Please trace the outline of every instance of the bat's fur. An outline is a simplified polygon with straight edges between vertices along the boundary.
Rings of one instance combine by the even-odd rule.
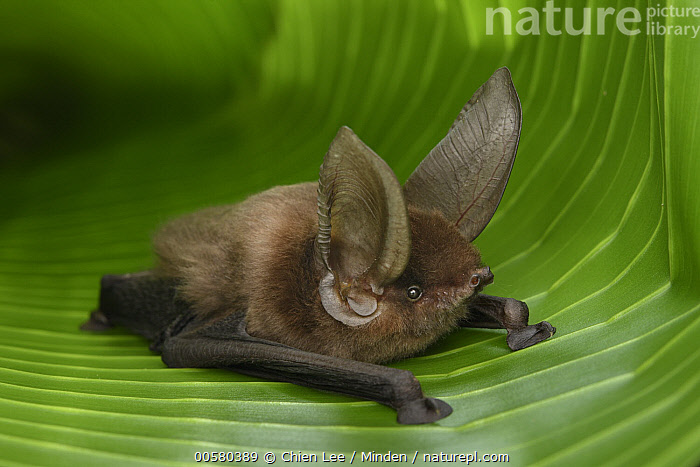
[[[209,320],[245,308],[247,328],[250,335],[312,352],[374,363],[386,362],[413,355],[458,326],[458,320],[465,317],[468,298],[480,290],[469,288],[468,281],[481,266],[480,254],[439,211],[425,212],[408,206],[412,241],[410,260],[404,272],[379,298],[380,317],[360,326],[348,326],[332,318],[322,306],[317,286],[325,270],[314,254],[314,242],[318,231],[317,200],[317,183],[272,188],[235,205],[210,208],[173,221],[162,228],[155,238],[155,250],[159,259],[156,273],[180,281],[180,294],[202,318]],[[416,284],[423,289],[423,296],[414,303],[407,298],[406,289]]]

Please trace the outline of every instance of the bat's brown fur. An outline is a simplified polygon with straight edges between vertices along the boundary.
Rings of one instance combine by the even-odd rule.
[[[455,328],[459,319],[466,315],[466,300],[475,292],[467,283],[482,261],[478,252],[439,211],[427,212],[408,207],[412,238],[411,256],[404,273],[379,296],[380,315],[369,323],[355,327],[338,322],[323,309],[318,290],[319,282],[324,272],[323,267],[314,256],[314,243],[318,228],[316,183],[308,183],[275,188],[254,196],[236,205],[210,208],[176,220],[166,225],[155,238],[155,250],[159,258],[158,273],[181,281],[181,293],[201,317],[214,318],[245,308],[248,333],[253,336],[281,343],[312,352],[376,363],[385,362],[413,355]],[[406,288],[416,284],[424,290],[419,301],[411,302],[406,295]]]

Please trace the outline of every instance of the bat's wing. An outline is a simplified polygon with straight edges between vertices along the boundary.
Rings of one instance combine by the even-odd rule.
[[[506,329],[508,333],[507,338],[507,344],[514,351],[528,347],[547,339],[555,333],[556,329],[547,320],[528,326],[529,316],[529,309],[525,303],[511,298],[505,298],[479,294],[469,302],[468,308],[469,312],[466,318],[459,323],[464,327]]]
[[[185,330],[179,335],[171,337],[164,342],[162,352],[163,361],[170,367],[194,367],[225,368],[268,379],[287,382],[376,401],[396,409],[398,413],[398,423],[413,424],[429,423],[445,417],[452,412],[451,407],[441,400],[425,397],[419,383],[410,371],[306,352],[280,344],[255,338],[246,333],[243,313],[233,313],[205,327],[199,327],[192,331]]]
[[[508,180],[518,147],[521,125],[521,107],[509,70],[504,67],[496,71],[485,84],[478,89],[459,114],[449,132],[425,158],[405,183],[404,190],[407,203],[429,211],[435,209],[441,211],[448,220],[458,226],[463,235],[470,241],[476,238],[490,221],[500,201]]]
[[[104,275],[101,281],[99,308],[92,312],[89,320],[81,326],[81,330],[100,331],[115,326],[123,326],[145,337],[153,342],[152,349],[158,350],[161,342],[169,335],[177,333],[188,322],[194,317],[189,305],[177,298],[177,283],[174,279],[162,278],[149,271],[120,275]]]
[[[411,372],[372,364],[311,353],[250,336],[245,329],[245,311],[234,312],[210,322],[197,317],[186,302],[178,299],[176,282],[171,279],[163,279],[148,271],[142,273],[103,277],[100,298],[100,307],[81,328],[88,330],[100,330],[116,325],[124,326],[153,341],[152,349],[162,352],[163,361],[170,367],[208,368],[230,369],[268,379],[288,382],[376,401],[398,410],[398,423],[409,424],[429,423],[445,417],[452,412],[451,407],[441,400],[425,397],[419,383]]]

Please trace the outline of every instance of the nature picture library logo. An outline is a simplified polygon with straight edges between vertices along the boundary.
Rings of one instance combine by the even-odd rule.
[[[700,32],[700,7],[678,7],[671,5],[666,6],[659,4],[641,10],[634,7],[626,7],[618,10],[612,7],[604,8],[578,7],[557,7],[554,0],[549,0],[541,10],[530,7],[524,7],[514,11],[507,7],[486,8],[486,35],[494,35],[494,22],[501,22],[503,26],[503,35],[513,35],[513,25],[515,21],[515,33],[519,35],[538,35],[542,34],[557,35],[565,34],[574,35],[603,35],[607,33],[606,28],[615,29],[624,34],[630,36],[644,32],[648,35],[664,35],[685,36],[696,38]]]

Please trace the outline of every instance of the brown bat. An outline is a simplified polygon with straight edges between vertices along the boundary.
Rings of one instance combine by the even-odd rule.
[[[519,350],[551,337],[556,330],[546,321],[528,326],[528,308],[524,302],[480,294],[494,279],[488,266],[483,266],[479,251],[471,244],[491,219],[502,197],[516,155],[521,125],[521,106],[508,70],[501,67],[470,99],[443,140],[428,154],[402,188],[389,166],[346,127],[340,129],[324,158],[318,182],[271,188],[238,204],[206,209],[170,222],[156,235],[154,248],[159,261],[153,270],[134,274],[103,276],[99,306],[82,328],[95,331],[120,324],[148,338],[167,366],[221,368],[373,400],[397,409],[399,424],[429,423],[449,415],[453,409],[445,402],[425,396],[412,372],[376,365],[418,354],[435,341],[459,327],[506,328],[509,348]]]

